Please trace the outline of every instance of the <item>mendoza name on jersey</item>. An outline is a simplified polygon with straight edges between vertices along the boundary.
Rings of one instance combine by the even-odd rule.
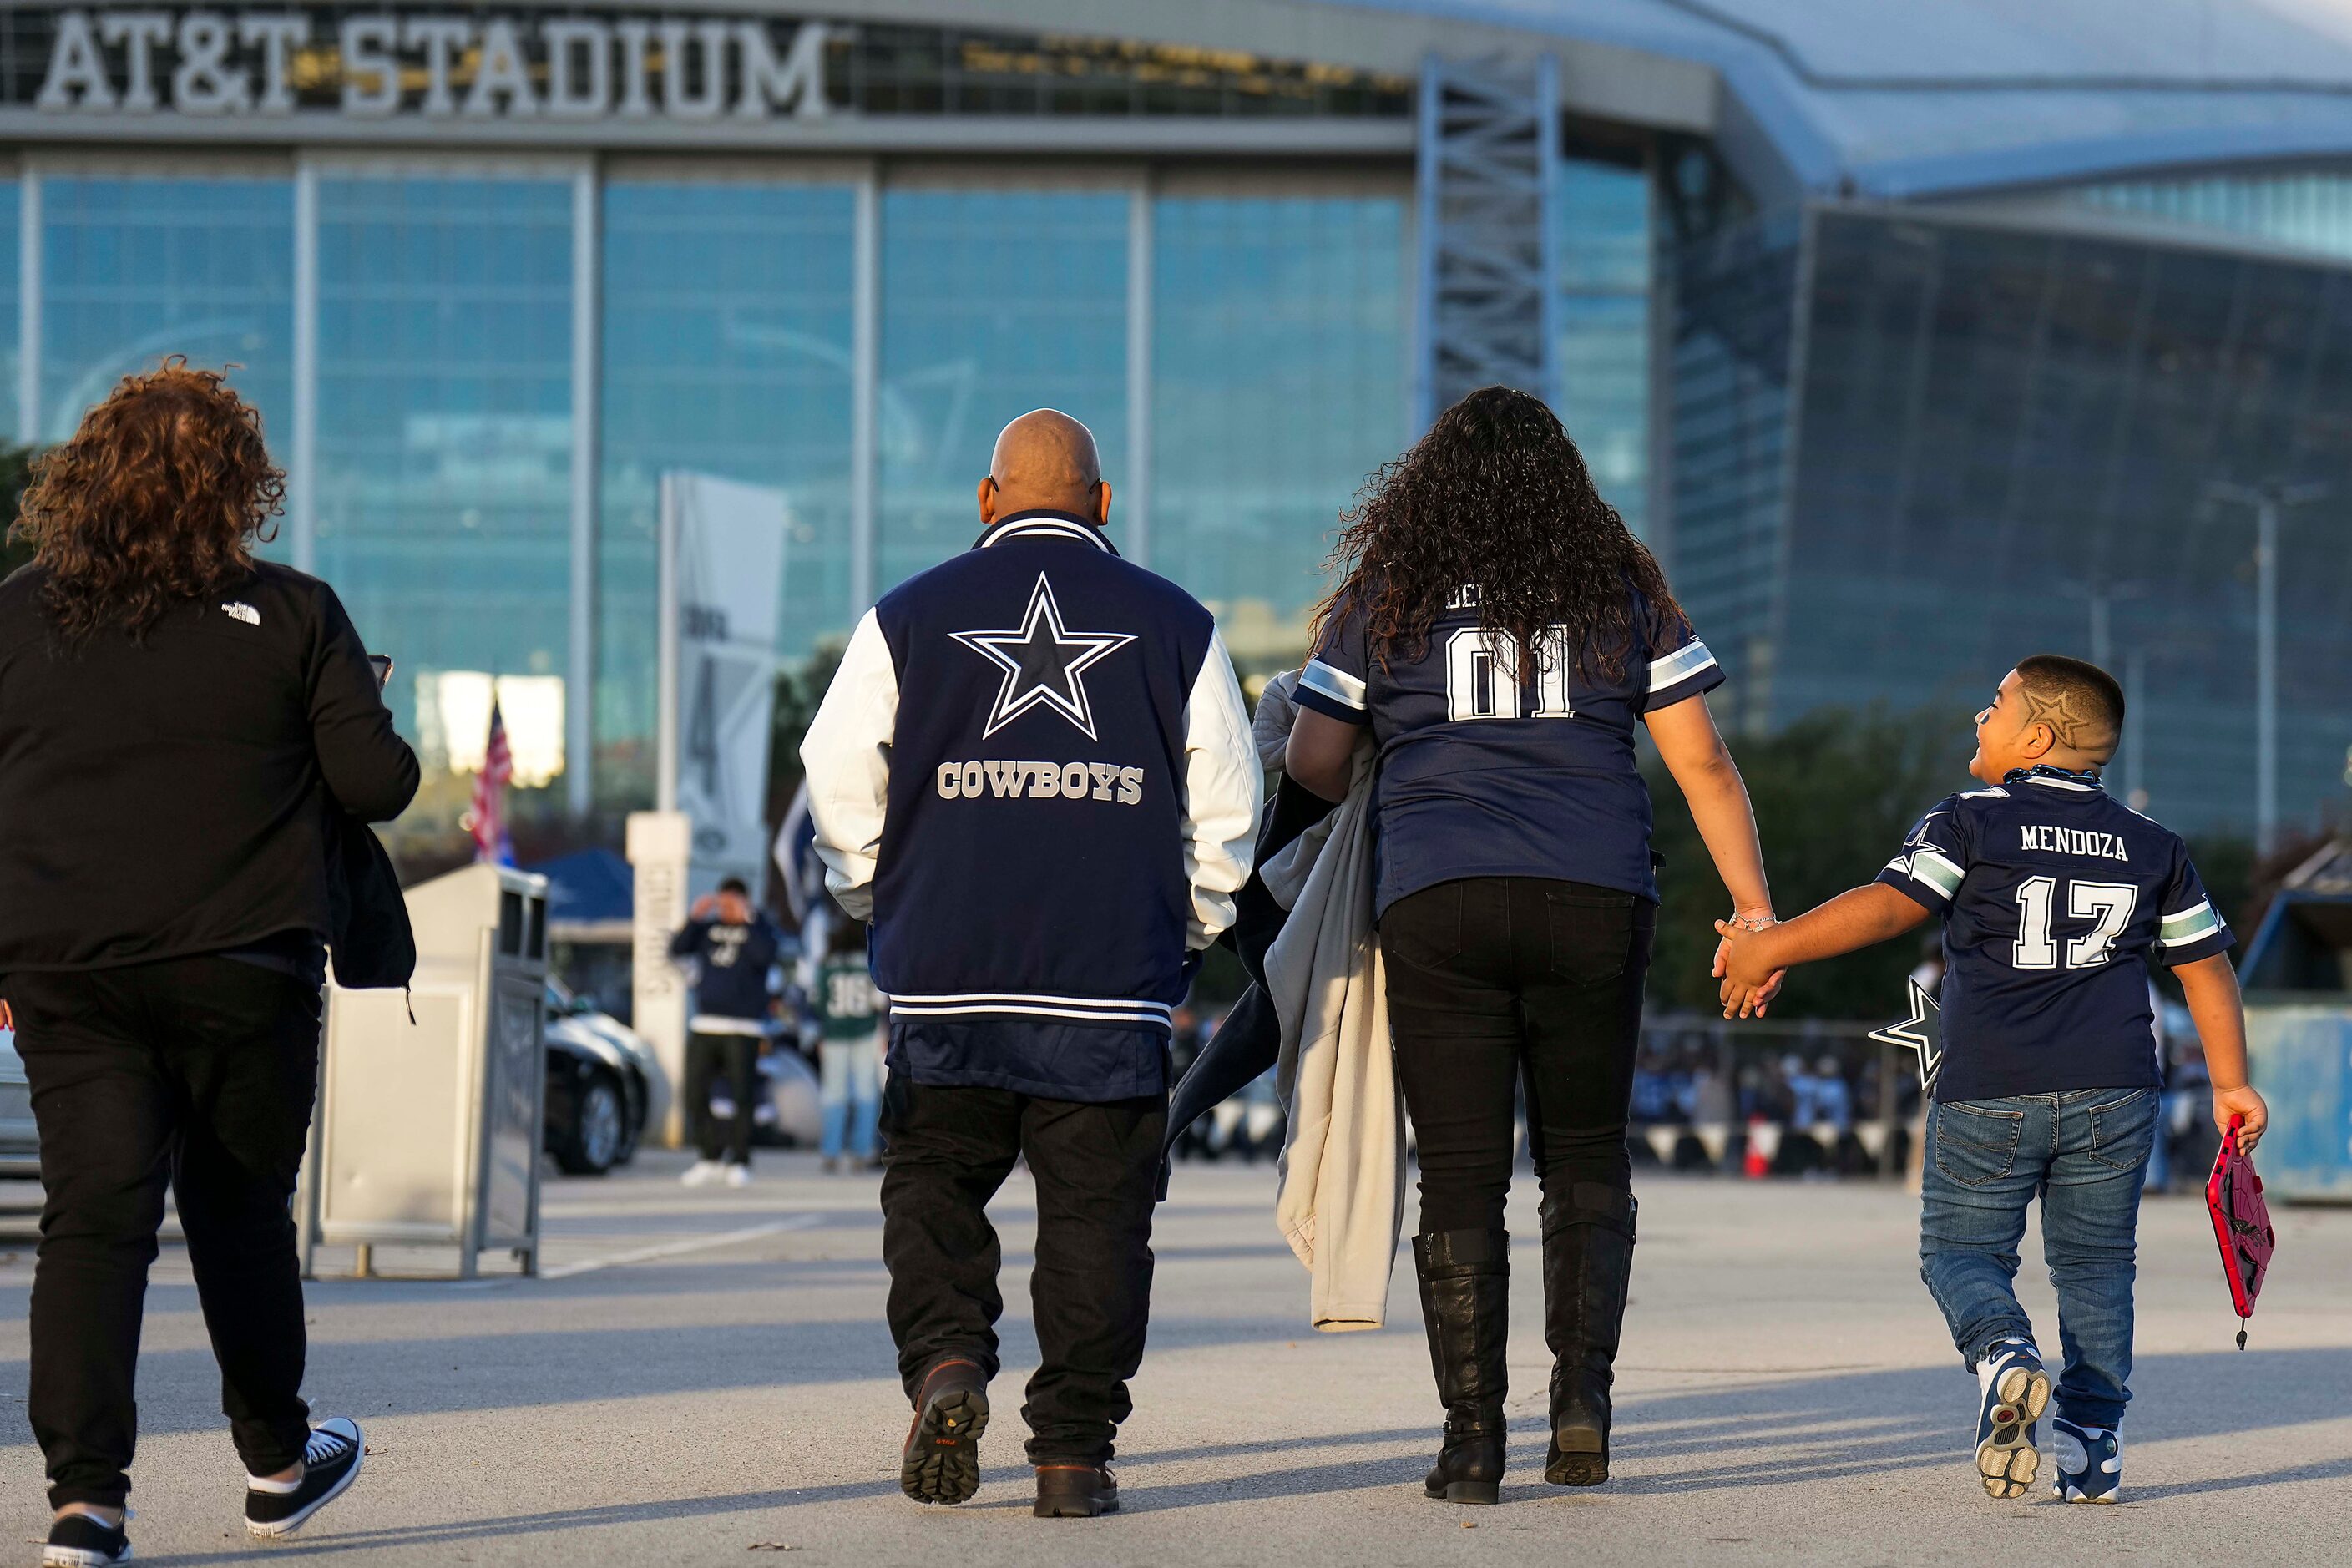
[[[2124,840],[2116,834],[2085,830],[2048,824],[2021,825],[2021,848],[2113,859],[2128,863],[2129,858]]]

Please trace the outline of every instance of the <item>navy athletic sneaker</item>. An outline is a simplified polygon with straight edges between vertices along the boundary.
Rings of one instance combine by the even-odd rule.
[[[2061,1416],[2053,1418],[2053,1454],[2057,1473],[2053,1492],[2063,1501],[2073,1503],[2116,1503],[2120,1501],[2121,1447],[2119,1435],[2111,1429],[2081,1426]]]
[[[1999,1500],[2023,1496],[2038,1471],[2038,1421],[2051,1399],[2051,1383],[2033,1345],[2021,1340],[1997,1341],[1979,1361],[1980,1405],[1976,1434],[1976,1467],[1987,1494]]]
[[[43,1568],[105,1568],[131,1561],[132,1553],[124,1526],[110,1525],[86,1514],[73,1513],[56,1519],[50,1529],[41,1561]]]
[[[321,1509],[346,1490],[360,1472],[366,1447],[358,1426],[345,1417],[329,1419],[312,1430],[304,1450],[304,1474],[297,1480],[283,1483],[249,1477],[245,1513],[249,1534],[261,1539],[282,1537],[297,1531]]]

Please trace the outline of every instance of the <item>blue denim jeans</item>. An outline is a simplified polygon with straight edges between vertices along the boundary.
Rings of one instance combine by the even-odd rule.
[[[2109,1089],[1935,1104],[1928,1116],[1922,1185],[1921,1276],[1947,1319],[1958,1349],[1972,1371],[1990,1344],[2006,1338],[2033,1339],[2032,1328],[2012,1289],[2028,1207],[2038,1194],[2042,1200],[2043,1252],[2058,1298],[2063,1364],[2055,1393],[2059,1414],[2082,1426],[2113,1428],[2120,1425],[2132,1359],[2137,1218],[2158,1107],[2157,1090]]]
[[[827,1160],[840,1157],[845,1149],[860,1162],[870,1160],[875,1154],[881,1047],[877,1037],[860,1040],[823,1042],[820,1046],[821,1152]]]

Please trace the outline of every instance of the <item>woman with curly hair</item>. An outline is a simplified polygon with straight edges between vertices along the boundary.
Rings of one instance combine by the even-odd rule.
[[[1377,749],[1375,900],[1397,1071],[1418,1143],[1422,1212],[1413,1248],[1445,1430],[1428,1495],[1458,1502],[1494,1502],[1504,1466],[1508,1238],[1503,1224],[1515,1145],[1515,1086],[1524,1084],[1529,1144],[1539,1179],[1547,1338],[1555,1356],[1547,1481],[1586,1486],[1606,1480],[1611,1384],[1636,1232],[1625,1127],[1656,904],[1649,799],[1634,759],[1634,727],[1644,723],[1692,809],[1740,921],[1769,921],[1769,898],[1749,800],[1702,696],[1723,679],[1650,553],[1596,490],[1580,452],[1547,405],[1524,393],[1492,386],[1465,396],[1367,489],[1333,552],[1334,588],[1318,611],[1286,765],[1292,779],[1328,799],[1345,795],[1364,727]]]
[[[258,1536],[296,1529],[356,1476],[363,1449],[356,1426],[337,1419],[312,1429],[299,1390],[306,1358],[303,1306],[290,1206],[312,1112],[330,903],[330,853],[340,816],[386,821],[406,807],[419,783],[416,758],[394,731],[362,642],[326,584],[251,555],[284,493],[254,412],[215,374],[174,362],[123,381],[65,444],[39,458],[16,525],[35,558],[0,585],[0,973],[30,1088],[46,1191],[31,1305],[28,1417],[46,1458],[54,1518],[45,1563],[106,1564],[130,1556],[122,1521],[137,1422],[132,1390],[147,1270],[155,1255],[167,1180],[175,1195],[236,1449],[248,1473],[246,1523]]]

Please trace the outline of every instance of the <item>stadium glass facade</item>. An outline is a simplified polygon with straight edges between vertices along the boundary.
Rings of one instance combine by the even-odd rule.
[[[36,5],[0,15],[0,426],[34,444],[58,440],[118,377],[171,352],[234,370],[290,473],[289,512],[271,552],[334,580],[371,639],[400,660],[391,698],[432,773],[404,834],[452,837],[479,742],[482,680],[509,679],[525,815],[588,811],[604,826],[654,796],[656,495],[664,469],[690,468],[782,489],[789,505],[780,654],[818,656],[880,591],[965,544],[991,439],[1011,415],[1052,403],[1086,417],[1103,443],[1119,545],[1211,603],[1244,667],[1262,673],[1298,657],[1331,530],[1365,479],[1410,443],[1423,280],[1413,69],[907,18],[903,5],[847,23],[742,4],[710,17],[657,0],[645,16],[522,0],[444,13],[341,6],[148,19]],[[1610,499],[1656,544],[1733,682],[1717,701],[1732,728],[1763,733],[1821,706],[1969,704],[2016,649],[2042,645],[2110,658],[2147,695],[2128,781],[2188,829],[2249,826],[2253,627],[2250,519],[2205,499],[2208,481],[2323,480],[2350,497],[2352,174],[2325,164],[2074,180],[1983,203],[1748,190],[1703,134],[1584,107],[1564,113],[1546,216],[1551,396]],[[2352,719],[2352,538],[2323,504],[2286,520],[2281,799],[2291,824],[2339,799]]]
[[[2243,831],[2249,824],[2257,731],[2252,515],[2208,493],[2212,482],[2294,481],[2352,494],[2352,273],[2203,245],[1986,223],[1962,209],[1884,209],[1831,205],[1802,214],[1739,215],[1675,247],[1675,504],[1677,587],[1730,672],[1726,708],[1739,727],[1759,733],[1821,707],[1948,708],[1958,728],[2021,651],[2064,651],[2107,664],[2137,693],[2137,743],[2118,763],[2119,783],[2188,830]],[[2290,822],[2342,795],[2352,720],[2352,550],[2327,508],[2284,511],[2280,537],[2279,790]],[[2178,202],[2261,216],[2259,193],[2234,209],[2190,188]],[[2174,199],[2149,184],[2132,200],[2160,210]],[[2105,193],[2067,193],[2066,199],[2104,205]]]

